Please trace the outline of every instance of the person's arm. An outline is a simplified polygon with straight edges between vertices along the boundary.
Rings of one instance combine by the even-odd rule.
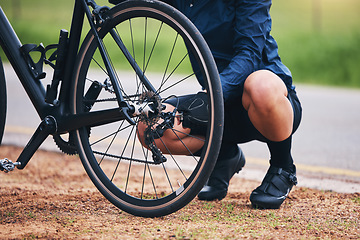
[[[266,37],[270,30],[271,26],[271,21],[269,13],[269,9],[271,5],[271,1],[267,0],[262,1],[244,0],[242,1],[237,1],[236,12],[235,35],[234,42],[233,44],[235,53],[229,65],[220,73],[220,77],[223,89],[225,102],[237,96],[238,96],[239,87],[251,73],[258,69],[261,59],[266,40]]]

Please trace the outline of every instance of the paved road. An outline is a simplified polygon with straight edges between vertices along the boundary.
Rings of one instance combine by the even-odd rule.
[[[298,174],[302,179],[303,186],[307,186],[344,192],[360,192],[360,90],[355,90],[301,85],[296,88],[303,107],[303,119],[299,129],[294,136],[293,143],[293,155],[298,167]],[[10,144],[25,145],[31,134],[37,127],[39,120],[29,100],[25,97],[25,93],[18,81],[16,76],[12,69],[6,65],[5,70],[8,92],[8,111],[7,126],[4,138],[4,144]],[[267,162],[269,155],[265,144],[254,142],[242,145],[242,147],[248,159],[248,171],[243,171],[240,176],[261,180],[268,166]],[[54,150],[54,145],[50,139],[43,144],[43,148]]]

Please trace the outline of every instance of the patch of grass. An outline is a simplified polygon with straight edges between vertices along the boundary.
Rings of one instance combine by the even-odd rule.
[[[210,210],[214,208],[215,206],[214,202],[204,202],[203,204],[203,208],[206,210]]]
[[[355,197],[351,200],[354,202],[360,205],[360,197]]]
[[[231,203],[222,202],[222,207],[226,212],[229,216],[230,215],[233,213],[234,209],[234,205],[230,202]]]
[[[38,43],[43,42],[45,45],[57,42],[58,34],[61,28],[69,29],[68,28],[71,22],[71,17],[74,1],[68,0],[54,2],[43,0],[32,1],[22,0],[14,0],[10,1],[2,1],[1,5],[10,22],[17,33],[20,39],[24,43]]]
[[[14,215],[14,212],[9,212],[5,214],[7,217],[14,217],[15,213]]]
[[[312,37],[303,36],[299,35],[292,43],[293,46],[291,50],[293,55],[287,54],[289,55],[284,54],[287,63],[293,74],[295,82],[297,81],[322,85],[328,85],[354,87],[360,87],[360,70],[357,65],[360,61],[360,50],[357,46],[360,40],[360,32],[359,32],[346,36],[334,36],[312,35]]]
[[[32,212],[31,211],[26,215],[30,218],[36,218],[36,215]]]
[[[302,82],[323,85],[329,85],[353,87],[360,87],[360,70],[357,66],[360,61],[360,49],[358,45],[360,38],[360,15],[357,13],[360,8],[360,2],[356,0],[349,0],[341,1],[331,0],[327,1],[315,0],[306,0],[299,2],[281,0],[273,2],[272,11],[273,25],[272,34],[278,42],[280,55],[283,61],[289,68],[292,71],[295,83]]]

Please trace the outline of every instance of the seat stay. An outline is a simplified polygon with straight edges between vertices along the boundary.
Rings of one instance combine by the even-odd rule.
[[[133,57],[126,47],[121,38],[116,32],[114,29],[111,29],[110,32],[111,35],[118,46],[128,61],[131,66],[134,70],[144,86],[150,91],[155,93],[157,91],[147,78],[145,74],[145,69],[144,71],[142,70],[141,69]]]

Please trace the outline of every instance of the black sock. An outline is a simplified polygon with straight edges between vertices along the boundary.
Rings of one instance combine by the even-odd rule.
[[[271,157],[270,161],[270,165],[275,167],[282,168],[287,171],[294,173],[295,172],[295,168],[291,154],[291,150],[292,136],[290,136],[290,137],[283,141],[279,142],[275,142],[271,141],[267,142]]]
[[[237,144],[231,143],[225,143],[223,142],[221,147],[217,161],[226,161],[234,157],[238,152],[238,148]]]

